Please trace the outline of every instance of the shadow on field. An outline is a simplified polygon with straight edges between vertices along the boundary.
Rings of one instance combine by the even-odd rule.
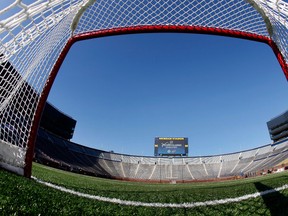
[[[285,215],[286,216],[288,215],[288,197],[286,196],[285,196],[278,191],[277,191],[273,188],[263,184],[259,182],[257,182],[256,181],[255,186],[260,193],[262,192],[261,196],[267,208],[268,209],[269,209],[271,216]]]

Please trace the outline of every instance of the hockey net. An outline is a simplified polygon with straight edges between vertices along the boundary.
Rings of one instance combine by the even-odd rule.
[[[34,144],[42,111],[51,87],[62,62],[73,43],[79,40],[110,35],[143,32],[188,32],[214,34],[245,38],[267,43],[273,50],[288,80],[287,63],[288,59],[287,32],[288,3],[281,0],[135,0],[120,1],[110,0],[16,0],[0,4],[0,88],[0,166],[26,176],[30,177]]]

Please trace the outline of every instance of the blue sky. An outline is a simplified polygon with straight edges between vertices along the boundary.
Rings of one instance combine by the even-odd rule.
[[[272,50],[268,45],[246,40],[216,36],[191,34],[161,33],[147,34],[125,35],[94,39],[74,44],[63,64],[56,79],[48,100],[59,109],[76,119],[77,123],[73,141],[90,147],[127,154],[153,156],[154,152],[153,142],[155,137],[189,137],[189,156],[210,155],[228,153],[252,148],[267,144],[271,142],[266,124],[268,120],[288,109],[288,84]]]

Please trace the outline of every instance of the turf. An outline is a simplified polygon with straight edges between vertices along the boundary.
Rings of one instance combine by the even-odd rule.
[[[139,207],[120,205],[83,198],[68,194],[42,185],[33,180],[30,180],[0,169],[0,215],[288,215],[288,190],[277,192],[256,198],[252,198],[241,202],[211,206],[188,208],[171,208]],[[288,184],[288,172],[242,180],[211,183],[167,184],[152,184],[120,181],[104,179],[80,175],[59,170],[37,164],[33,164],[33,176],[39,179],[80,192],[89,194],[121,199],[145,202],[175,203],[196,202],[237,197],[261,191],[269,190],[273,188]]]

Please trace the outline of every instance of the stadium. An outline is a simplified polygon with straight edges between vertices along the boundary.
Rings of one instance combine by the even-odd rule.
[[[34,1],[18,0],[13,3],[0,3],[0,33],[1,37],[0,74],[1,89],[0,94],[0,180],[0,215],[216,215],[288,215],[288,111],[266,120],[267,128],[271,143],[230,153],[196,156],[189,156],[190,138],[183,136],[155,136],[150,148],[154,148],[154,156],[149,156],[120,153],[90,147],[71,141],[77,128],[77,118],[73,118],[54,106],[47,99],[57,74],[72,45],[79,41],[116,35],[143,33],[192,33],[225,36],[246,39],[267,44],[275,55],[286,79],[288,79],[287,58],[287,3],[283,1],[245,1],[241,0],[233,1],[132,1],[117,2],[110,1],[75,0]]]
[[[249,150],[223,155],[196,157],[186,157],[169,153],[164,156],[152,157],[144,157],[132,155],[126,155],[108,152],[90,148],[77,144],[56,136],[43,128],[40,128],[37,138],[35,153],[35,159],[42,164],[46,164],[61,169],[84,174],[95,176],[129,181],[172,182],[207,181],[214,181],[226,179],[236,179],[261,175],[273,172],[280,172],[288,169],[286,160],[288,152],[287,145],[288,141],[286,136],[279,141],[272,144]]]

